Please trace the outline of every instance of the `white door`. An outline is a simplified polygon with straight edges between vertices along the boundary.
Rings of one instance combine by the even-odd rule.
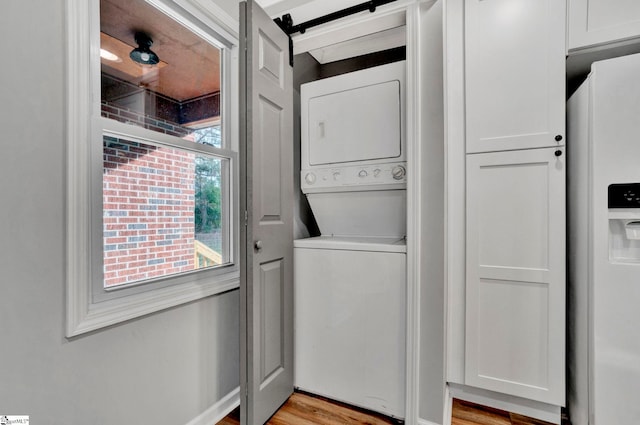
[[[565,33],[566,3],[559,0],[469,0],[465,3],[465,77],[467,152],[484,152],[555,146],[564,144],[565,108]]]
[[[565,150],[552,148],[467,155],[467,272],[466,307],[465,384],[557,405],[564,405],[565,290]]]
[[[240,59],[241,135],[241,215],[245,220],[241,225],[241,417],[243,425],[257,425],[265,423],[293,392],[293,149],[293,106],[292,69],[289,63],[289,51],[288,38],[253,0],[241,3]]]

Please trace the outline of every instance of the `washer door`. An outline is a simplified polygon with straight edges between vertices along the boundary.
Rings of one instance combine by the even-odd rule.
[[[406,254],[400,253],[294,248],[294,343],[295,347],[294,370],[294,385],[303,390],[400,418],[404,417],[405,399],[406,315]]]

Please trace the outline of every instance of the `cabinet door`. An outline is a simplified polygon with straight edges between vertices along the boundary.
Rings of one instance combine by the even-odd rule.
[[[467,153],[496,151],[555,146],[563,144],[564,140],[556,141],[556,135],[564,138],[565,114],[565,35],[566,3],[560,0],[465,0],[465,91],[467,143]]]
[[[570,51],[640,37],[640,3],[636,0],[569,0],[569,17],[568,46]]]
[[[565,285],[565,157],[563,148],[550,148],[467,155],[467,250],[465,384],[557,405],[564,405]]]

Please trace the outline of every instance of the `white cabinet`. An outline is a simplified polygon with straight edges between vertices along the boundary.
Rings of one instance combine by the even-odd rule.
[[[466,150],[466,250],[464,383],[470,386],[559,406],[564,404],[565,296],[565,173],[564,164],[565,102],[565,50],[566,2],[559,0],[466,0],[464,4],[464,71]]]
[[[447,344],[447,379],[452,396],[559,424],[565,391],[565,74],[566,2],[562,0],[448,0],[446,20],[447,190],[447,280],[448,302]]]
[[[465,77],[466,151],[470,153],[557,146],[556,137],[564,138],[565,76],[565,53],[566,3],[561,0],[466,0],[464,4],[465,34],[464,45]]]
[[[565,315],[565,148],[547,148],[467,155],[467,253],[465,371],[465,384],[560,406],[564,404]]]
[[[568,45],[569,51],[618,42],[640,37],[640,3],[636,0],[569,0],[569,18]]]

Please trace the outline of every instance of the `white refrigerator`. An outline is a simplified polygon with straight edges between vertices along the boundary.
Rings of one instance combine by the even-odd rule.
[[[590,75],[568,102],[567,180],[568,184],[568,333],[568,381],[567,398],[572,425],[605,425],[640,424],[640,55],[632,55],[593,63]]]

